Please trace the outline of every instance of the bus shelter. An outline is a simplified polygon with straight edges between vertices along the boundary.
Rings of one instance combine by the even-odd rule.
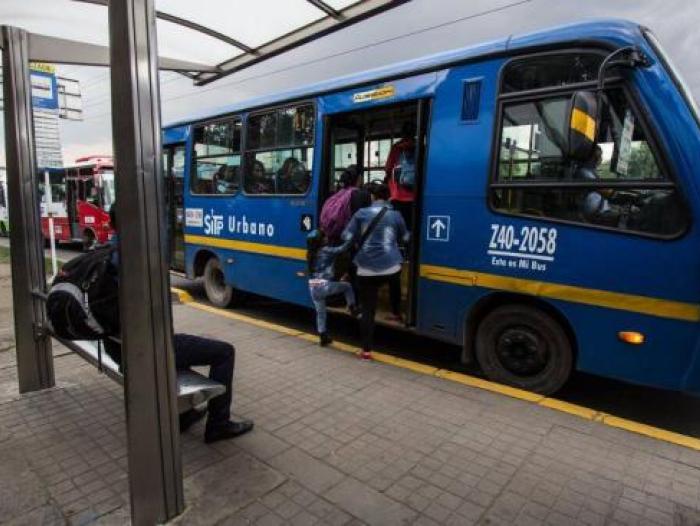
[[[194,85],[203,85],[402,4],[408,0],[296,0],[275,5],[276,21],[269,28],[262,24],[269,1],[245,10],[256,31],[240,36],[228,34],[224,27],[216,27],[216,17],[187,1],[170,5],[170,11],[155,10],[154,0],[65,0],[49,2],[12,0],[20,13],[34,15],[2,26],[2,54],[6,155],[11,232],[11,262],[19,391],[23,393],[50,388],[55,384],[51,346],[52,334],[46,319],[44,303],[47,288],[39,210],[29,62],[37,61],[111,67],[113,145],[117,173],[116,190],[120,228],[120,302],[124,383],[132,522],[139,525],[164,522],[183,512],[184,502],[177,411],[176,375],[173,352],[169,277],[166,253],[165,189],[162,174],[159,69],[175,70],[193,79]],[[186,57],[159,56],[157,30],[171,43],[180,34],[209,43],[210,63]],[[108,27],[108,38],[100,45],[92,33],[80,41],[65,39],[64,35],[76,33],[65,25],[92,18],[94,27]],[[63,25],[63,36],[46,29]],[[23,20],[40,21],[35,27],[24,27]],[[216,10],[226,9],[223,2],[211,1]],[[229,7],[231,17],[239,16]]]

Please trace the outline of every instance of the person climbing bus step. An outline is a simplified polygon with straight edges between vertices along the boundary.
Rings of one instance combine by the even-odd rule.
[[[378,291],[385,284],[389,284],[392,314],[400,318],[400,279],[403,260],[399,246],[408,244],[410,236],[403,218],[388,202],[389,190],[385,184],[375,184],[370,187],[372,205],[361,209],[353,215],[342,237],[346,243],[357,241],[357,252],[353,260],[357,268],[357,282],[359,291],[361,310],[361,325],[362,347],[361,358],[370,360],[373,338]]]

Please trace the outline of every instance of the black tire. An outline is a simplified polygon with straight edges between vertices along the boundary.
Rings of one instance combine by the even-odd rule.
[[[569,377],[573,366],[573,352],[571,343],[563,327],[548,314],[537,308],[527,305],[513,304],[499,307],[487,314],[479,324],[476,335],[476,357],[485,375],[491,380],[546,395],[552,394],[562,387]]]
[[[93,249],[96,246],[97,242],[96,236],[92,230],[87,230],[83,233],[82,244],[82,252],[86,252]]]
[[[204,286],[207,297],[212,304],[220,308],[225,308],[232,305],[234,298],[234,291],[233,287],[225,283],[225,279],[222,267],[218,258],[212,257],[207,262],[205,266],[203,276]]]

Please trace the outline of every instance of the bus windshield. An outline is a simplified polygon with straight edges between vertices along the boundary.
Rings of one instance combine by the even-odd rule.
[[[101,172],[102,190],[102,206],[105,211],[109,212],[115,200],[115,193],[114,174],[113,170],[106,170]]]

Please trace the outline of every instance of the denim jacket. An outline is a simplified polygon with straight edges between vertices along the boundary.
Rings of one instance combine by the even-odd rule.
[[[325,246],[318,250],[313,265],[313,271],[310,278],[323,279],[331,281],[334,280],[335,271],[334,266],[335,260],[338,255],[348,249],[350,242],[346,242],[338,246]]]
[[[402,263],[403,259],[399,249],[399,244],[405,245],[410,240],[410,234],[400,213],[394,210],[389,203],[382,201],[375,201],[371,206],[360,209],[353,215],[342,236],[345,242],[359,242],[363,232],[368,228],[373,219],[384,207],[389,208],[369,236],[354,258],[354,262],[358,267],[363,268],[379,273]]]

